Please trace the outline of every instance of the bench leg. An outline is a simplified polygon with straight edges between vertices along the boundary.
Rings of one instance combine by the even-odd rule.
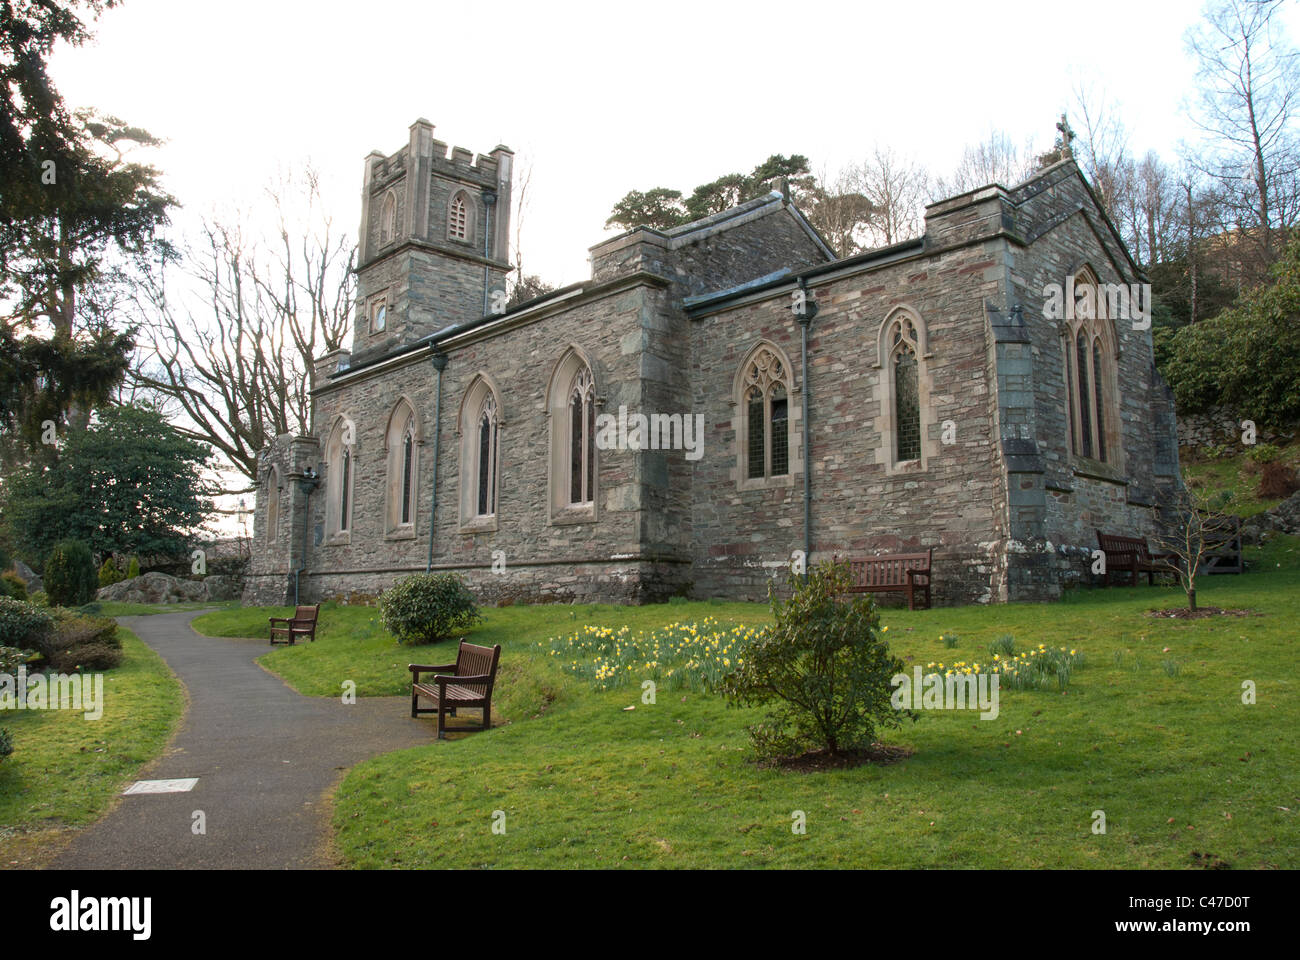
[[[418,718],[417,710],[418,704],[418,694],[413,687],[411,699],[411,718]]]
[[[490,729],[490,705],[483,707],[483,729],[486,730]]]
[[[444,703],[441,699],[439,702],[438,717],[437,739],[441,740],[445,738],[445,726],[446,708]]]

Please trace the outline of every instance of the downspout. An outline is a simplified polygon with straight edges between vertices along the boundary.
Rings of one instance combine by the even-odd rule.
[[[440,432],[441,420],[440,414],[442,391],[442,375],[448,361],[447,355],[435,349],[431,359],[436,373],[436,388],[432,467],[432,488],[429,523],[428,552],[426,566],[426,573],[431,572],[433,555],[436,514]]]
[[[490,249],[492,222],[492,210],[496,200],[495,193],[485,192],[483,196],[485,207],[484,249],[483,253],[485,260],[490,258]],[[490,267],[485,264],[484,271],[483,316],[489,315]]]
[[[300,565],[294,572],[294,606],[300,605],[300,578],[307,565],[308,528],[310,524],[309,501],[311,491],[320,484],[319,475],[308,466],[299,479],[304,488],[303,513],[303,529],[302,550],[300,558]]]
[[[797,301],[795,312],[801,331],[801,367],[803,382],[801,391],[803,460],[804,474],[803,492],[804,522],[804,582],[808,580],[808,565],[811,561],[811,464],[809,411],[810,407],[811,380],[808,362],[808,333],[810,324],[818,309],[816,303],[809,297],[805,279],[801,277],[798,282],[801,295]]]

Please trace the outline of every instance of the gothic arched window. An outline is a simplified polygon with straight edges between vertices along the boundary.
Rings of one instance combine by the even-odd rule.
[[[891,350],[889,366],[892,378],[895,457],[898,462],[917,460],[921,459],[921,422],[917,333],[912,318],[905,316],[895,321],[890,332]]]
[[[789,372],[783,359],[769,346],[763,345],[754,352],[744,365],[741,380],[741,406],[744,423],[742,459],[743,477],[749,480],[786,476],[790,473],[790,422],[789,399],[791,388]]]
[[[579,348],[571,345],[562,355],[552,373],[548,387],[546,408],[550,429],[549,517],[553,523],[585,522],[597,519],[600,472],[596,433],[598,390],[595,371]]]
[[[460,445],[460,504],[462,529],[494,529],[498,510],[500,483],[499,477],[501,416],[499,398],[494,386],[485,375],[477,375],[463,397],[458,426]]]
[[[568,439],[568,464],[569,505],[577,506],[592,503],[594,496],[595,437],[595,405],[594,382],[589,369],[583,367],[574,377],[568,393],[569,422]]]
[[[465,242],[472,242],[472,224],[468,197],[465,191],[459,191],[452,197],[448,210],[448,216],[447,235],[449,239]]]
[[[326,482],[326,527],[329,535],[342,537],[350,533],[353,504],[353,488],[355,477],[355,459],[354,455],[355,427],[347,417],[339,417],[330,433],[326,445],[326,459],[328,474]]]
[[[1066,408],[1069,425],[1071,452],[1076,456],[1114,463],[1119,447],[1117,440],[1118,418],[1114,391],[1116,362],[1113,333],[1108,316],[1108,302],[1090,268],[1084,268],[1075,275],[1076,302],[1073,306],[1073,317],[1064,321],[1065,351]]]
[[[409,400],[401,398],[390,413],[385,441],[387,457],[387,489],[387,533],[412,534],[416,511],[419,431],[414,408]]]

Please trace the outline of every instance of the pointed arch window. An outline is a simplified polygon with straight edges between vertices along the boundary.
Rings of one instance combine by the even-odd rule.
[[[595,436],[595,400],[594,381],[588,368],[584,367],[575,375],[568,393],[569,423],[568,439],[569,461],[569,505],[580,506],[592,503],[594,498]]]
[[[572,345],[564,351],[552,372],[546,391],[546,411],[549,433],[548,521],[559,524],[592,522],[599,520],[600,451],[596,442],[597,408],[601,402],[597,372],[579,346]]]
[[[1116,385],[1116,356],[1106,297],[1102,294],[1095,274],[1087,267],[1075,275],[1074,288],[1077,292],[1072,317],[1064,321],[1065,349],[1066,412],[1069,424],[1070,449],[1075,456],[1117,465],[1119,453]]]
[[[894,321],[890,334],[891,351],[889,367],[892,379],[895,458],[899,463],[921,459],[921,419],[918,356],[918,338],[915,325],[910,317],[904,316]]]
[[[498,421],[496,400],[492,392],[487,392],[480,408],[477,420],[477,445],[478,462],[476,490],[476,514],[483,517],[494,516],[496,511],[498,456]]]
[[[386,532],[391,536],[413,536],[417,507],[419,456],[419,430],[414,405],[403,396],[390,413],[385,441],[387,459],[386,508]]]
[[[788,476],[790,472],[789,396],[790,392],[789,373],[783,360],[771,349],[764,345],[746,362],[742,378],[742,405],[745,422],[743,434],[745,441],[743,456],[744,478],[751,480]]]
[[[459,191],[452,197],[448,210],[448,219],[447,234],[449,239],[465,242],[472,242],[470,211],[467,194],[463,191]]]
[[[356,465],[355,460],[355,427],[347,417],[339,417],[331,431],[326,444],[326,459],[328,474],[326,480],[326,524],[328,535],[341,542],[346,542],[350,535]]]

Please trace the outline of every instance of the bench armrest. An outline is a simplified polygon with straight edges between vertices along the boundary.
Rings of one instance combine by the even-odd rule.
[[[916,576],[930,577],[930,570],[926,569],[912,569],[910,568],[904,571],[909,580]]]
[[[490,682],[493,678],[491,674],[479,675],[463,675],[465,676],[439,674],[434,676],[433,680],[440,685],[448,683],[483,683]]]
[[[433,672],[454,671],[456,664],[452,663],[450,664],[434,665],[412,664],[408,664],[408,669],[411,673],[416,675],[427,672]]]
[[[292,618],[274,617],[270,617],[269,621],[272,625],[276,623],[291,623],[293,622]]]

